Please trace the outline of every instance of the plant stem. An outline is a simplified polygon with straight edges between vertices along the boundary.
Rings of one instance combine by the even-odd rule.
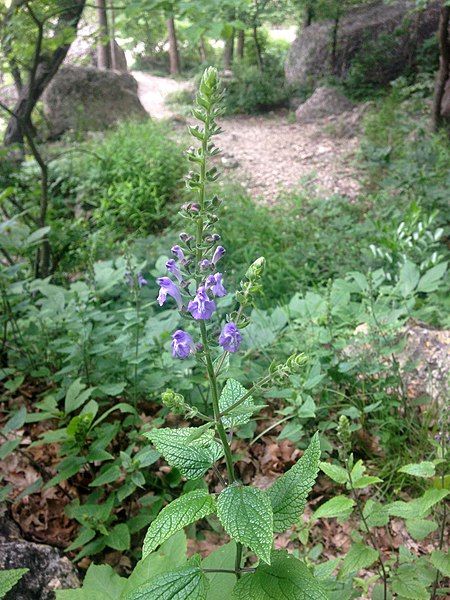
[[[387,600],[387,574],[382,557],[381,551],[378,544],[369,527],[360,505],[359,499],[354,488],[350,470],[348,464],[348,458],[345,461],[346,470],[349,478],[349,482],[350,486],[355,502],[357,511],[363,524],[367,534],[370,542],[373,548],[378,552],[379,558],[379,564],[381,569],[383,582],[383,600]]]

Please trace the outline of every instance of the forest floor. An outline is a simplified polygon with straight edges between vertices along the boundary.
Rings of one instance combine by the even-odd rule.
[[[242,183],[251,196],[272,204],[280,195],[300,185],[313,193],[327,196],[338,194],[355,200],[361,189],[356,161],[359,142],[354,116],[348,112],[340,118],[331,118],[309,124],[292,123],[286,109],[262,115],[254,116],[240,115],[223,118],[220,123],[224,131],[220,137],[219,144],[222,150],[222,167],[231,172],[234,179]],[[149,114],[156,119],[172,118],[177,123],[184,120],[165,103],[170,93],[189,88],[190,83],[140,72],[132,72],[138,83],[140,100]]]

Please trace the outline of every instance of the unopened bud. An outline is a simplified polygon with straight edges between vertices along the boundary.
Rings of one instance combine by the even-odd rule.
[[[181,414],[185,412],[187,407],[184,397],[182,395],[175,392],[171,389],[167,389],[166,391],[162,393],[161,397],[163,405],[167,407],[172,413],[177,414]]]
[[[254,280],[259,279],[262,275],[264,271],[266,262],[264,257],[260,257],[254,261],[250,266],[247,271],[245,277],[250,280]]]

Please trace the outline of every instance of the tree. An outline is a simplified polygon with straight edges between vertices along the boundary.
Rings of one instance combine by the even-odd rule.
[[[1,48],[5,64],[10,66],[18,94],[18,99],[12,108],[0,102],[0,108],[9,115],[9,120],[4,139],[5,146],[17,144],[23,149],[25,140],[40,170],[40,199],[37,225],[42,228],[46,226],[49,197],[48,190],[48,165],[35,139],[35,131],[32,121],[32,114],[37,102],[62,63],[73,40],[85,5],[85,0],[56,0],[44,4],[36,0],[13,0],[8,9],[3,12],[1,24],[3,33]],[[50,244],[47,236],[44,236],[36,257],[35,275],[43,277],[48,276],[50,265]]]
[[[167,19],[167,22],[169,45],[170,74],[175,75],[179,75],[181,72],[181,67],[178,43],[176,32],[174,17],[172,13]]]
[[[96,0],[97,4],[98,33],[97,54],[97,65],[99,69],[111,69],[111,49],[109,41],[108,19],[107,12],[106,0]]]
[[[2,49],[4,61],[14,72],[14,78],[18,92],[18,98],[13,108],[8,111],[10,117],[4,138],[4,145],[23,144],[25,132],[34,132],[32,121],[32,113],[43,92],[58,70],[63,61],[76,34],[77,28],[86,0],[53,0],[43,3],[38,0],[14,0],[4,14],[0,25],[3,32]]]
[[[443,102],[447,87],[450,89],[450,35],[449,31],[450,19],[450,2],[443,0],[440,12],[439,28],[438,33],[440,53],[440,59],[439,70],[437,75],[434,95],[432,116],[434,129],[437,130],[447,122],[448,125],[448,116],[444,118],[443,111]]]

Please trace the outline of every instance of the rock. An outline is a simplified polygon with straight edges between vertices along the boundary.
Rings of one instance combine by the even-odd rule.
[[[423,12],[413,12],[416,3],[412,0],[400,0],[391,4],[386,4],[380,1],[358,9],[352,9],[351,13],[341,19],[338,32],[336,75],[342,78],[346,76],[354,58],[367,52],[372,41],[379,39],[382,34],[390,37],[383,47],[382,60],[378,60],[371,71],[366,73],[366,77],[374,84],[385,84],[401,75],[411,61],[411,49],[421,45],[427,39],[437,32],[439,17],[439,0],[433,0]],[[290,84],[309,86],[330,73],[332,28],[332,20],[312,24],[303,29],[290,48],[285,67],[286,79]]]
[[[229,169],[234,169],[238,167],[239,167],[239,162],[231,155],[226,155],[221,158],[221,163],[224,168]]]
[[[351,102],[336,89],[328,87],[319,87],[308,100],[299,106],[295,113],[297,121],[301,123],[307,123],[315,121],[322,118],[340,114],[347,111],[351,111],[354,107],[353,103]]]
[[[55,596],[54,590],[77,588],[80,584],[76,570],[67,557],[63,557],[57,549],[50,546],[19,540],[0,543],[0,569],[28,568],[30,570],[9,593],[5,596],[5,600],[54,600]]]
[[[121,74],[115,71],[101,70],[91,67],[79,67],[66,65],[60,69],[46,90],[43,97],[45,115],[49,123],[50,131],[49,138],[54,138],[71,129],[88,131],[103,130],[120,120],[133,118],[146,119],[148,116],[137,95],[137,81],[129,74]]]

